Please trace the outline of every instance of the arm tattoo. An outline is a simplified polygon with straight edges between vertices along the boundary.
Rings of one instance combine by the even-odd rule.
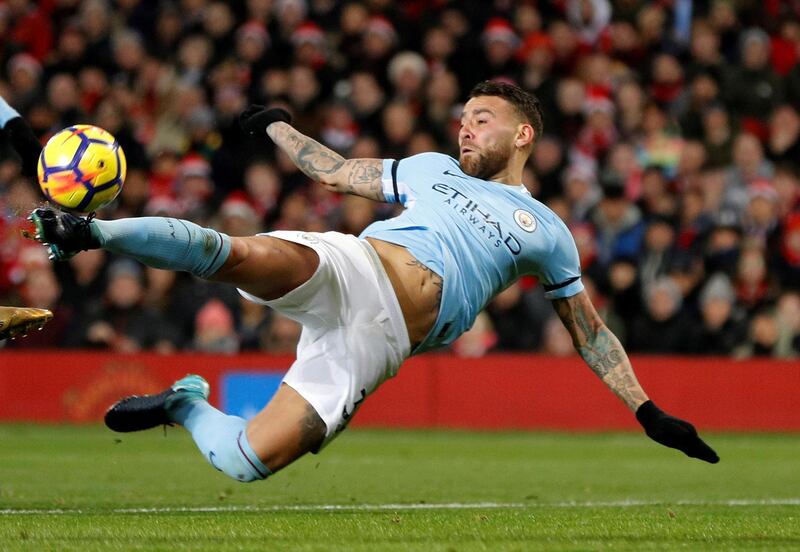
[[[385,201],[385,197],[381,186],[382,168],[382,161],[377,159],[358,159],[345,161],[345,164],[349,172],[346,189],[344,191],[349,194],[357,195],[378,201]]]
[[[304,135],[286,123],[274,123],[267,128],[267,133],[301,171],[309,177],[322,183],[328,190],[361,196],[376,201],[386,201],[381,187],[382,168],[382,159],[362,159],[346,160],[340,155],[312,139]]]
[[[633,410],[648,399],[636,378],[626,353],[617,338],[605,325],[596,312],[584,291],[572,297],[553,301],[554,308],[572,337],[574,346],[586,363],[621,400]]]
[[[312,139],[304,135],[286,123],[279,123],[268,126],[267,132],[273,140],[289,157],[296,166],[305,174],[315,180],[325,182],[327,177],[333,175],[344,165],[345,161],[343,157]]]
[[[405,265],[419,268],[431,274],[432,277],[431,282],[437,289],[436,303],[435,308],[437,311],[440,306],[443,294],[443,280],[441,276],[419,261],[415,259],[407,262]]]

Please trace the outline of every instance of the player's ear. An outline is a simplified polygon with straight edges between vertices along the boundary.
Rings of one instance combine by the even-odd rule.
[[[530,147],[533,143],[535,139],[535,132],[532,126],[528,123],[522,123],[518,126],[514,146],[520,149],[524,149]]]

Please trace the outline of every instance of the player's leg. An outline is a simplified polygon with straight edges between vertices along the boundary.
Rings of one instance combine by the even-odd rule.
[[[40,329],[53,317],[52,312],[46,309],[13,307],[6,307],[0,306],[0,340],[12,339],[18,336],[23,336],[33,329]]]
[[[230,252],[222,266],[213,274],[209,276],[210,280],[232,284],[256,297],[269,301],[282,297],[311,278],[317,269],[320,261],[317,252],[309,246],[269,236],[251,236],[249,237],[231,238]]]
[[[291,387],[282,384],[265,408],[248,422],[241,417],[225,414],[209,404],[205,399],[186,401],[171,406],[168,410],[169,420],[184,426],[191,434],[199,450],[214,468],[239,481],[248,482],[263,479],[288,465],[306,453],[317,449],[325,438],[326,426],[312,406]]]
[[[100,248],[133,258],[151,267],[188,272],[200,277],[233,284],[258,297],[269,300],[284,295],[310,278],[320,262],[314,250],[301,244],[263,236],[233,238],[209,228],[204,228],[189,221],[162,217],[147,217],[123,219],[110,221],[85,219],[50,209],[42,208],[35,210],[30,217],[37,227],[36,238],[49,246],[52,258],[67,259],[82,250]]]
[[[201,376],[191,375],[180,380],[168,389],[156,395],[134,396],[123,399],[111,407],[105,417],[106,426],[116,431],[125,432],[142,430],[164,424],[178,423],[190,432],[203,457],[216,469],[241,482],[250,482],[263,479],[308,452],[317,449],[325,438],[326,426],[311,405],[289,386],[282,384],[269,404],[249,423],[242,418],[225,414],[208,403],[209,386]]]

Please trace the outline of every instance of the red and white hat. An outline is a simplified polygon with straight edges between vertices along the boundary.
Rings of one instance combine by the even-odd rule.
[[[211,174],[211,166],[208,161],[196,154],[190,154],[183,159],[180,164],[180,175],[182,178],[193,177],[199,177],[210,178]]]
[[[765,178],[758,178],[751,181],[748,186],[748,199],[763,198],[772,201],[777,201],[779,198],[778,194],[771,181]]]
[[[258,216],[256,210],[246,194],[241,191],[234,191],[229,194],[222,203],[220,207],[220,215],[224,217],[234,216],[253,221],[258,221]]]
[[[366,27],[365,32],[375,34],[385,38],[391,42],[395,42],[397,39],[397,34],[395,29],[391,22],[386,18],[382,16],[373,16],[369,18]]]
[[[613,115],[615,111],[615,106],[613,101],[605,96],[595,95],[591,95],[586,98],[583,106],[585,114],[589,115],[596,112],[600,112]]]
[[[294,46],[298,46],[305,43],[321,46],[324,44],[325,38],[323,31],[315,22],[307,21],[297,27],[291,34],[291,41]]]
[[[510,47],[515,48],[519,45],[519,38],[513,29],[512,25],[506,19],[499,17],[495,17],[490,19],[484,29],[482,36],[483,41],[487,44],[494,41],[499,41],[507,43]]]
[[[260,41],[265,44],[269,44],[269,35],[267,30],[263,23],[256,21],[248,21],[240,26],[237,31],[237,38],[251,38]]]
[[[11,57],[8,63],[9,72],[14,72],[18,70],[23,70],[27,72],[33,77],[38,78],[42,72],[42,65],[37,59],[28,53],[22,52]]]

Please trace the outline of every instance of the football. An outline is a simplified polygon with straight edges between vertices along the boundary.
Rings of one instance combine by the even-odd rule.
[[[60,131],[48,140],[40,155],[38,163],[38,178],[41,189],[48,200],[66,210],[81,214],[90,213],[108,204],[116,198],[122,188],[126,173],[126,162],[123,150],[113,136],[104,129],[90,125],[73,125]]]

